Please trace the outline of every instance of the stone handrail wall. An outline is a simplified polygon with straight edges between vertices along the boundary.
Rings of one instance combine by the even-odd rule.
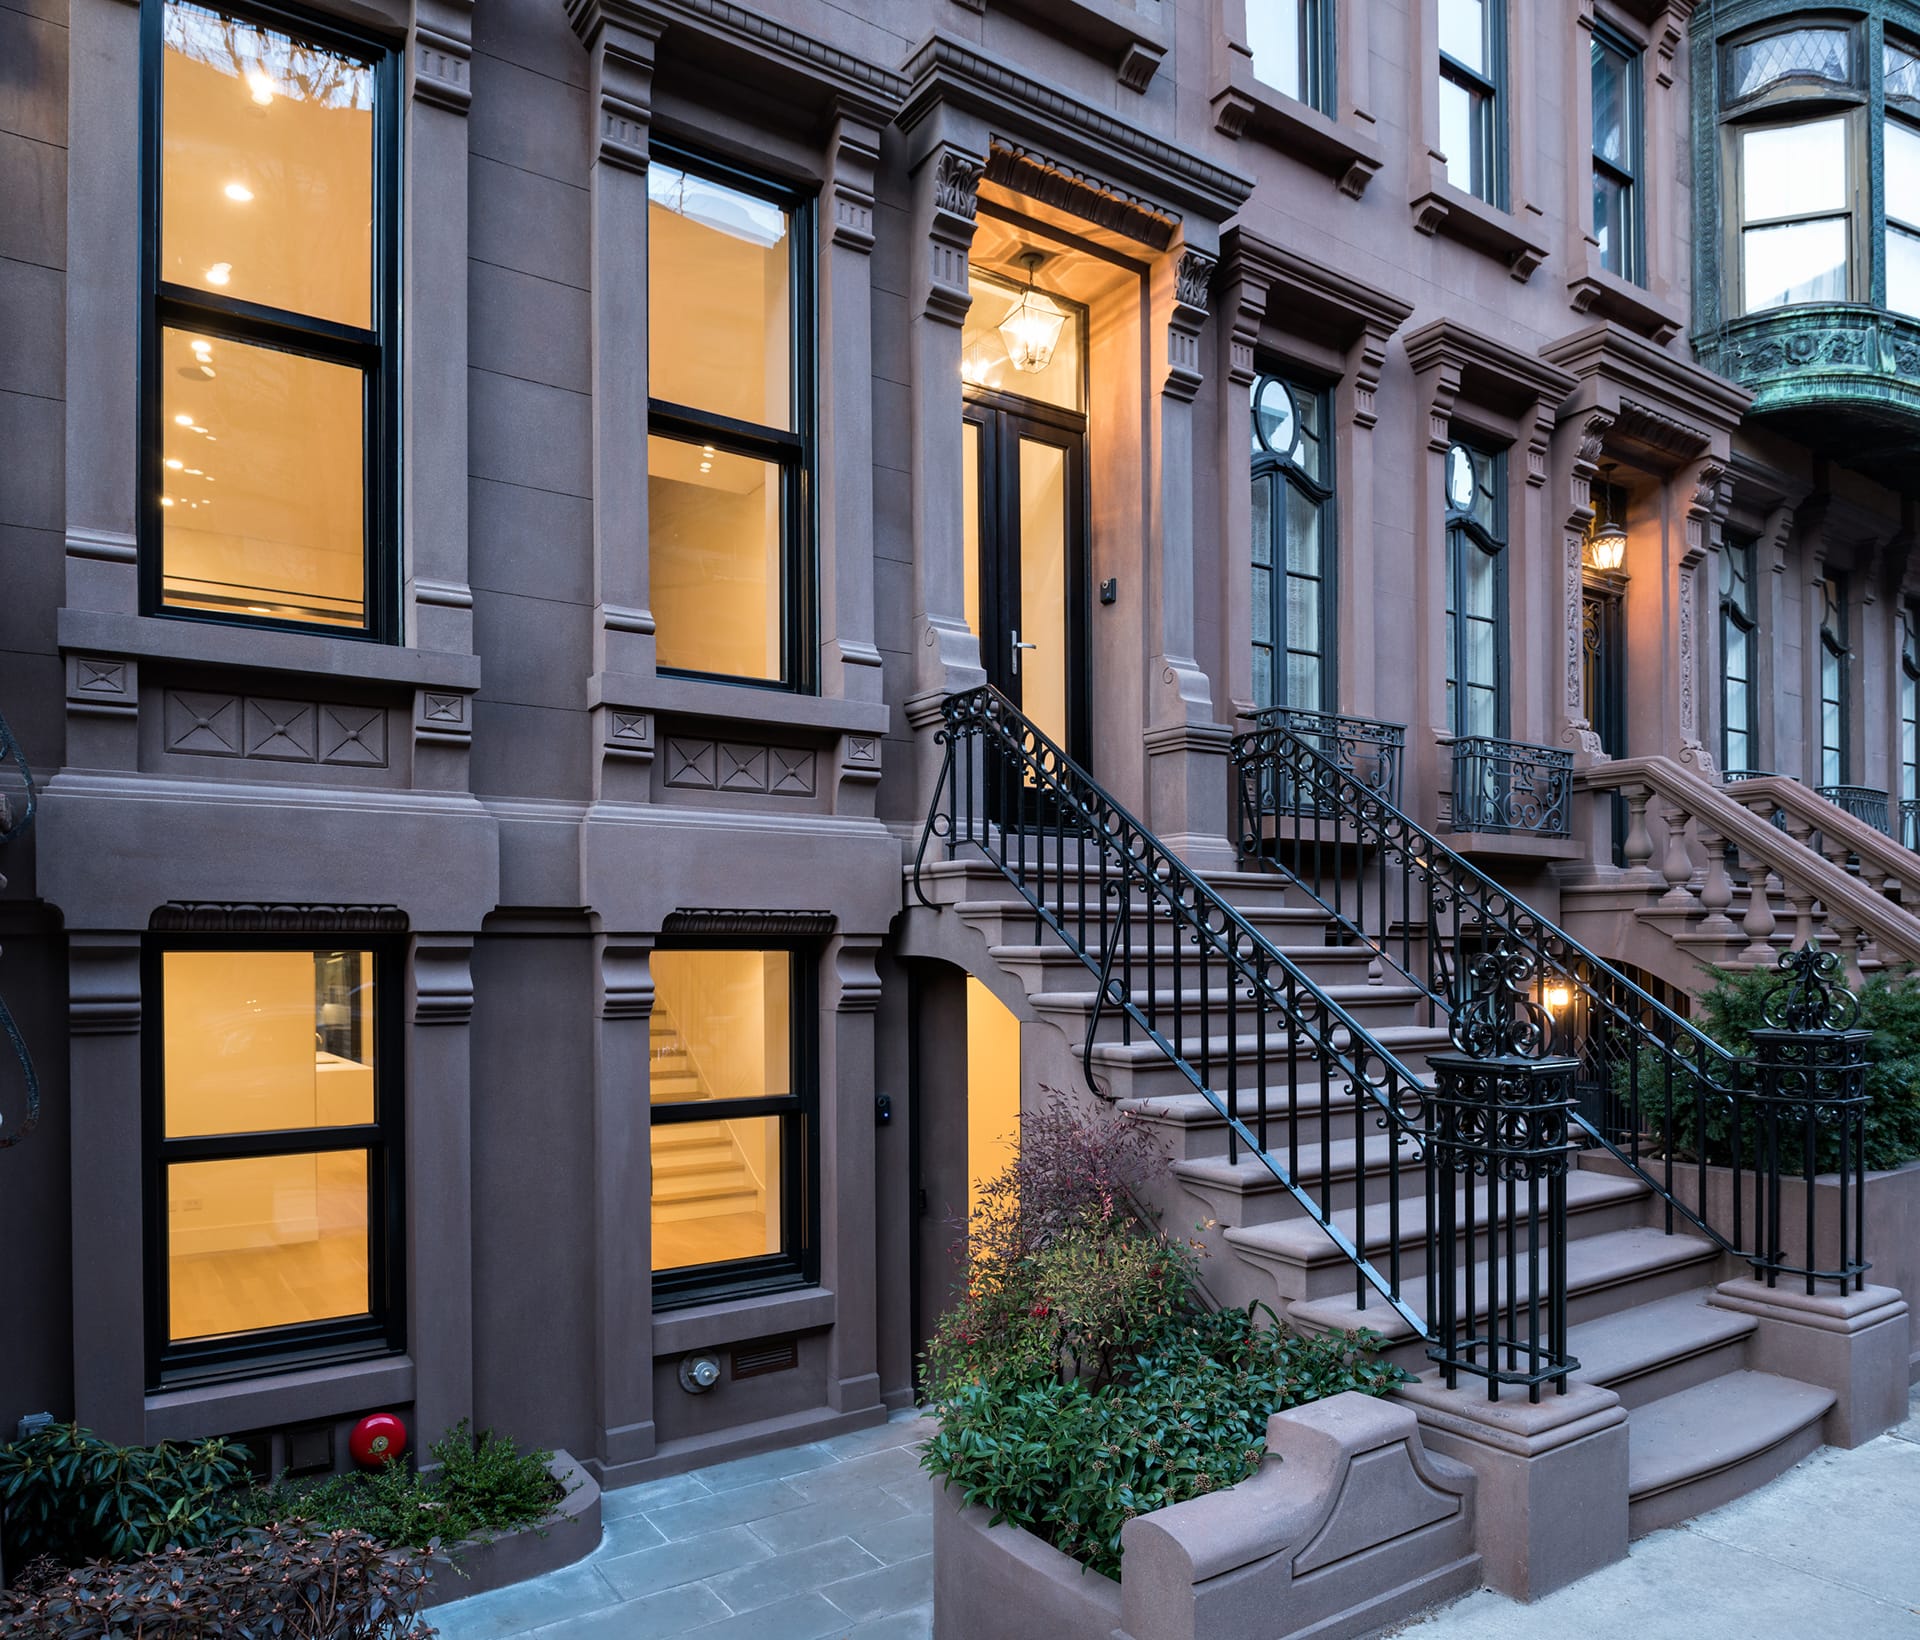
[[[1904,906],[1920,902],[1920,855],[1795,779],[1779,775],[1770,775],[1730,783],[1724,788],[1733,799],[1764,820],[1779,811],[1788,835],[1846,870],[1849,855],[1859,862],[1858,879]]]
[[[1685,915],[1688,933],[1718,937],[1737,947],[1731,960],[1746,963],[1773,962],[1776,934],[1785,933],[1794,947],[1818,939],[1841,951],[1851,975],[1857,978],[1863,961],[1920,962],[1920,919],[1882,893],[1876,883],[1855,875],[1794,834],[1753,813],[1731,794],[1666,757],[1625,758],[1577,772],[1581,790],[1622,793],[1632,816],[1623,848],[1626,880],[1663,890],[1650,908]],[[1822,829],[1831,824],[1831,848],[1855,852],[1856,833],[1891,849],[1887,839],[1807,791],[1806,799],[1820,804]],[[1729,915],[1737,891],[1727,861],[1731,848],[1750,891],[1739,923]],[[1665,826],[1666,846],[1656,859],[1649,817]],[[1755,790],[1777,784],[1769,780],[1742,784]]]

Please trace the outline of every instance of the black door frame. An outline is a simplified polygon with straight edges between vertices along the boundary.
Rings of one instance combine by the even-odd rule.
[[[1582,587],[1583,692],[1590,725],[1604,752],[1613,757],[1627,756],[1626,677],[1624,589],[1587,580]],[[1623,844],[1627,822],[1627,807],[1623,793],[1616,791],[1612,797],[1613,864],[1624,866]]]
[[[1022,703],[1019,679],[1014,670],[1011,633],[1020,623],[1019,441],[1023,436],[1064,448],[1067,454],[1066,504],[1065,623],[1067,698],[1066,752],[1080,765],[1088,766],[1090,746],[1090,555],[1085,416],[1003,393],[969,387],[964,393],[963,418],[979,428],[979,598],[981,659],[990,683],[1018,705]]]

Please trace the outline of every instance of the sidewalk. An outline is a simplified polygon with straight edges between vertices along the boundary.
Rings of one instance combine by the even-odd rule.
[[[447,1640],[927,1640],[931,1634],[930,1480],[918,1470],[914,1446],[930,1426],[903,1414],[886,1426],[606,1494],[604,1543],[586,1561],[548,1577],[443,1607],[431,1617]],[[1483,1590],[1396,1631],[1408,1640],[1589,1640],[1612,1633],[1635,1640],[1827,1640],[1920,1640],[1920,1393],[1905,1426],[1850,1453],[1824,1449],[1766,1488],[1712,1513],[1636,1542],[1629,1558],[1529,1607]]]

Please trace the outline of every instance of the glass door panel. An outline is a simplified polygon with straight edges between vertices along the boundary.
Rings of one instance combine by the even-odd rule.
[[[1011,668],[1018,680],[1021,707],[1048,737],[1064,747],[1069,743],[1068,622],[1067,568],[1068,550],[1068,451],[1062,446],[1026,436],[1018,439],[1019,623],[1012,633]]]

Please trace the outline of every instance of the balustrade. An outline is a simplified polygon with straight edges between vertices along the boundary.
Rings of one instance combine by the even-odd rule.
[[[1570,836],[1572,757],[1567,751],[1483,736],[1462,736],[1453,742],[1452,830],[1459,833],[1525,834],[1553,838]]]

